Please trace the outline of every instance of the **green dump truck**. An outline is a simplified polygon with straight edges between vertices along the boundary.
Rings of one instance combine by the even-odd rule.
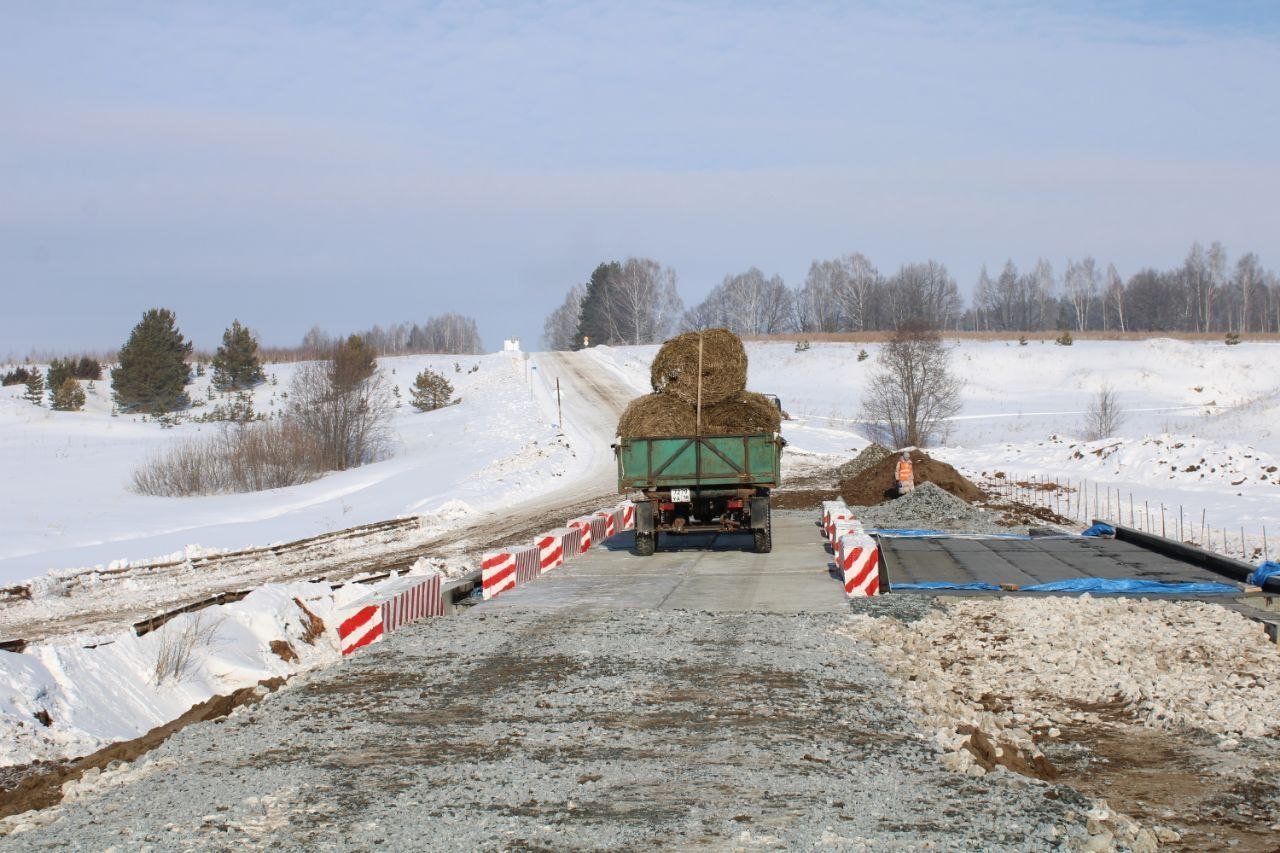
[[[619,492],[629,495],[635,503],[635,552],[645,557],[655,552],[659,533],[679,534],[692,531],[751,532],[756,553],[771,551],[770,491],[780,483],[780,456],[786,441],[774,434],[752,434],[748,435],[623,438],[615,447],[618,464]]]

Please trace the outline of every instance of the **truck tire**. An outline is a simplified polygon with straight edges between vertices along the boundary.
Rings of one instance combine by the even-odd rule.
[[[656,549],[656,540],[657,536],[656,532],[652,533],[643,533],[637,532],[635,535],[635,552],[637,556],[650,556],[654,554]]]
[[[755,553],[764,554],[770,553],[772,549],[771,532],[770,528],[760,528],[752,531],[754,540],[754,549]]]

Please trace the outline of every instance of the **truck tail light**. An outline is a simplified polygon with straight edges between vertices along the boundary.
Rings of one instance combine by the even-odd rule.
[[[727,501],[727,508],[732,509],[741,509],[743,506],[743,501],[740,499],[731,499]]]
[[[675,504],[670,502],[666,502],[659,505],[660,510],[666,512],[675,510]]]

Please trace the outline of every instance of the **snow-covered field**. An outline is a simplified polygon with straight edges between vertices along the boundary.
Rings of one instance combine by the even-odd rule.
[[[964,405],[944,446],[929,451],[974,477],[999,471],[1021,478],[1035,477],[1121,491],[1126,521],[1130,494],[1140,523],[1145,500],[1158,527],[1161,502],[1173,521],[1180,505],[1197,534],[1202,512],[1208,526],[1227,532],[1231,550],[1239,557],[1240,528],[1244,527],[1252,549],[1261,547],[1264,526],[1270,540],[1280,535],[1280,344],[1199,342],[1153,339],[1144,341],[1077,341],[1071,348],[1036,342],[1020,347],[1016,341],[965,341],[955,345],[953,367],[965,383]],[[777,394],[793,419],[783,424],[794,462],[811,454],[853,455],[868,443],[857,417],[864,388],[876,366],[879,344],[815,343],[802,353],[786,342],[749,342],[750,390]],[[1105,384],[1117,393],[1125,418],[1116,437],[1086,443],[1084,421],[1090,399]],[[594,351],[637,380],[645,374],[656,347],[627,347]]]
[[[0,583],[16,582],[51,570],[110,565],[113,561],[150,559],[202,549],[221,550],[271,544],[404,515],[442,513],[451,524],[550,489],[581,463],[558,434],[554,405],[536,371],[533,395],[521,360],[508,354],[475,357],[415,356],[380,359],[387,379],[400,389],[402,404],[394,414],[394,455],[382,462],[326,476],[309,484],[253,494],[182,498],[147,497],[128,489],[134,468],[176,440],[221,429],[219,424],[185,422],[171,429],[135,416],[112,417],[107,381],[96,382],[84,412],[55,412],[22,400],[23,386],[3,388],[0,397],[0,465],[7,477],[0,517]],[[452,382],[461,404],[424,414],[408,405],[410,384],[424,366],[439,371]],[[255,410],[269,414],[282,410],[296,364],[267,365],[268,382],[254,390]],[[194,400],[206,401],[210,377],[198,377],[189,389]],[[217,404],[210,400],[195,416]]]

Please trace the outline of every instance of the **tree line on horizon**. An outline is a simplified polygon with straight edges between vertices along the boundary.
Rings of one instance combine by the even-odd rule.
[[[1249,251],[1233,262],[1218,241],[1206,247],[1196,242],[1180,266],[1167,270],[1145,267],[1124,280],[1112,263],[1104,268],[1091,256],[1068,260],[1060,275],[1045,258],[1024,272],[1010,259],[994,277],[984,265],[967,305],[953,276],[936,260],[905,264],[886,275],[860,252],[813,262],[803,284],[791,288],[779,275],[767,276],[757,268],[725,276],[700,303],[686,309],[679,295],[675,271],[648,258],[600,263],[586,283],[572,286],[561,304],[544,321],[544,344],[552,349],[573,349],[588,345],[656,343],[677,332],[722,326],[742,335],[798,334],[896,330],[910,323],[947,331],[1094,331],[1280,333],[1280,278]]]

